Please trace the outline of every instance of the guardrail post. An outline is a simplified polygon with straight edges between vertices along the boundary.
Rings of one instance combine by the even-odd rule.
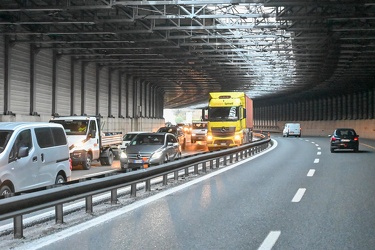
[[[206,167],[206,162],[203,162],[202,165],[202,170],[205,174],[207,172]]]
[[[168,176],[169,175],[165,174],[163,176],[163,185],[166,186],[168,181]]]
[[[147,179],[145,182],[145,191],[151,191],[151,183],[150,179]]]
[[[234,160],[233,154],[230,154],[230,159],[229,163],[231,164],[235,161]],[[237,155],[237,154],[236,153],[236,155]]]
[[[236,155],[236,162],[240,161],[239,160],[239,152],[237,152]]]
[[[23,221],[22,217],[24,216],[20,215],[19,215],[14,217],[13,216],[14,233],[14,237],[15,239],[19,239],[23,238],[23,225],[22,221]]]
[[[86,202],[86,213],[91,213],[89,214],[93,213],[93,206],[92,195],[88,196],[85,198]]]
[[[111,203],[112,205],[117,204],[117,189],[112,189],[111,192]]]
[[[218,167],[219,169],[220,162],[220,158],[216,158],[216,165],[215,163],[217,169]]]
[[[174,171],[174,180],[177,181],[178,179],[178,170],[176,171]]]
[[[187,166],[185,169],[185,176],[188,176],[189,174],[189,168]]]
[[[224,156],[223,160],[224,158],[223,162],[223,165],[226,166],[227,166],[227,156]]]
[[[59,204],[55,206],[55,223],[58,224],[63,224],[63,204]]]
[[[194,174],[196,174],[197,176],[198,172],[198,164],[195,164],[194,167]]]
[[[131,189],[130,196],[132,197],[136,197],[136,184],[134,183],[132,184],[131,185]]]

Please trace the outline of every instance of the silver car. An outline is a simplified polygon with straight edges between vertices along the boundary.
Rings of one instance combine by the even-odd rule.
[[[120,157],[121,167],[123,170],[130,169],[135,169],[146,168],[155,165],[163,164],[163,163],[177,159],[181,157],[181,147],[178,142],[177,138],[171,133],[139,133],[127,146],[125,150],[121,153]]]

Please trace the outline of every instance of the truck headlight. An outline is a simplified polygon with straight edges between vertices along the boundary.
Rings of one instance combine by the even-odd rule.
[[[212,141],[213,138],[212,135],[207,135],[207,139],[208,141]]]
[[[192,133],[191,136],[196,136],[196,134],[194,133]]]
[[[237,134],[237,136],[236,134],[234,139],[236,140],[234,141],[240,141],[241,140],[241,136]]]

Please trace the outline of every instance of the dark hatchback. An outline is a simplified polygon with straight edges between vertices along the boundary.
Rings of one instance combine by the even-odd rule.
[[[357,134],[356,133],[354,129],[350,128],[337,128],[333,133],[333,134],[330,139],[330,149],[332,153],[337,149],[351,149],[355,152],[358,152],[359,148],[359,135]]]

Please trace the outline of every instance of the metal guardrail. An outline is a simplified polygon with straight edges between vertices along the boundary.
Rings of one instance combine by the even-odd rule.
[[[85,200],[86,213],[93,213],[93,196],[99,194],[111,191],[111,204],[117,204],[117,190],[124,187],[130,186],[130,196],[135,197],[138,183],[145,183],[145,191],[151,191],[151,180],[158,177],[163,177],[163,185],[167,185],[168,175],[174,174],[174,179],[178,180],[180,170],[185,170],[185,176],[189,175],[189,169],[194,167],[194,174],[198,174],[198,165],[202,165],[202,172],[206,172],[208,166],[210,169],[219,168],[221,163],[225,166],[232,163],[251,156],[268,148],[271,141],[270,138],[234,148],[206,153],[196,156],[175,161],[146,169],[126,173],[83,182],[64,185],[54,188],[7,198],[0,200],[0,220],[10,219],[13,218],[13,234],[15,239],[22,238],[24,229],[23,220],[23,215],[47,208],[51,207],[55,207],[55,223],[62,224],[64,220],[63,204],[84,198]]]

